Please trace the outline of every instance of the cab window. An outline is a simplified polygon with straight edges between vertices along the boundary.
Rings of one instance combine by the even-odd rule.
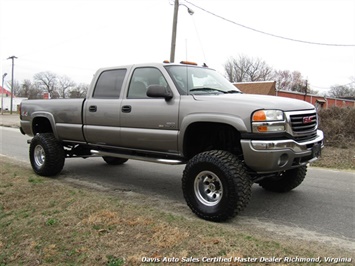
[[[117,69],[115,70],[108,70],[101,73],[96,84],[94,91],[93,97],[96,98],[119,98],[122,86],[127,70],[125,69]]]
[[[127,98],[132,99],[143,99],[150,98],[146,95],[147,91],[147,88],[151,85],[159,85],[163,86],[168,89],[168,85],[162,73],[158,69],[150,67],[147,67],[143,68],[139,68],[135,69],[131,79],[128,91]]]

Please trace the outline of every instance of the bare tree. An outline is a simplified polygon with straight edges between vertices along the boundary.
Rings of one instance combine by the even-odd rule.
[[[25,97],[29,98],[31,87],[32,89],[32,83],[29,79],[25,79],[22,84],[21,87],[21,88],[17,96],[20,97]]]
[[[305,93],[317,93],[309,89],[307,85],[307,81],[303,78],[301,73],[298,71],[282,70],[276,71],[272,68],[263,60],[259,58],[252,58],[244,55],[240,55],[236,58],[230,57],[224,65],[225,72],[230,82],[246,82],[263,81],[276,80],[277,90],[287,90],[300,92]]]
[[[13,85],[13,89],[12,91],[13,95],[18,96],[18,92],[19,92],[21,86],[20,85],[19,81],[18,81],[14,79]],[[9,92],[11,92],[11,88],[12,84],[11,80],[7,82],[7,88],[9,88]]]
[[[17,95],[19,97],[25,97],[29,99],[38,99],[42,98],[42,91],[39,87],[38,84],[32,83],[31,80],[27,79],[25,79],[21,85]]]
[[[350,85],[340,85],[342,86],[337,85],[336,86],[332,86],[329,92],[329,96],[331,97],[338,98],[355,98],[355,87],[351,87]]]
[[[69,91],[69,98],[85,98],[89,87],[89,84],[80,83],[78,86],[76,86]]]
[[[275,71],[275,73],[277,88],[279,90],[289,90],[292,86],[292,75],[290,71],[288,70],[282,70],[278,71]]]
[[[71,88],[75,86],[76,85],[74,81],[70,78],[69,77],[64,75],[65,76],[59,76],[58,79],[58,92],[62,98],[66,98],[67,94],[66,91]]]
[[[228,78],[231,82],[246,82],[261,81],[272,80],[274,76],[274,71],[271,67],[266,64],[266,62],[259,58],[251,58],[244,55],[240,55],[239,57],[235,58],[231,57],[224,65],[225,70]]]
[[[280,71],[275,71],[275,75],[277,90],[287,90],[292,91],[303,92],[304,93],[307,86],[307,81],[303,78],[301,73],[299,71],[295,71],[291,72],[290,70],[278,70]],[[307,92],[310,93],[309,89]]]
[[[57,90],[58,82],[58,78],[56,74],[49,71],[45,71],[47,72],[41,72],[34,75],[34,80],[37,85],[44,91],[48,92],[51,96],[51,98],[56,98],[60,95],[55,91]]]
[[[234,82],[235,78],[234,71],[234,67],[233,58],[231,58],[224,64],[224,68],[227,75],[227,77],[230,82]]]

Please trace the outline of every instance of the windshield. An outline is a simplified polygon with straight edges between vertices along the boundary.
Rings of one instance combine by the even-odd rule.
[[[237,93],[241,93],[237,88],[221,75],[214,70],[207,68],[186,66],[182,65],[176,65],[172,66],[165,66],[168,72],[175,84],[179,91],[181,95],[196,94],[214,94]]]

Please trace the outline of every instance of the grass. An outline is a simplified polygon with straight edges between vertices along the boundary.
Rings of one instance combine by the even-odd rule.
[[[187,218],[182,215],[163,211],[144,202],[131,202],[117,194],[77,187],[55,179],[37,177],[30,169],[4,157],[0,157],[0,265],[108,265],[112,266],[127,265],[165,265],[168,259],[176,265],[202,265],[202,257],[219,259],[240,258],[282,257],[351,257],[350,252],[314,243],[278,239],[274,237],[265,237],[265,232],[259,235],[255,229],[246,230],[209,222],[196,218]],[[239,262],[211,263],[217,265],[264,265]],[[299,262],[292,265],[305,265]],[[286,265],[285,262],[277,265]]]
[[[312,162],[312,166],[330,168],[349,170],[355,170],[355,143],[348,143],[348,146],[343,148],[331,146],[325,146],[322,152],[322,155],[320,159],[313,163]]]

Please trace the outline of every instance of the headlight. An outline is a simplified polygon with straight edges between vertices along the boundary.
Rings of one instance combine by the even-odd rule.
[[[279,110],[258,110],[253,113],[252,118],[252,129],[254,133],[269,133],[284,132],[285,130],[285,119],[283,111]]]

